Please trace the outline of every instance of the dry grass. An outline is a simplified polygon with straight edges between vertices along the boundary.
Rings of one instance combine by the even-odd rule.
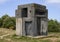
[[[15,34],[15,30],[8,29],[2,28],[0,28],[0,42],[60,42],[60,33],[52,33],[52,32],[47,35],[49,36],[45,37],[41,37],[37,39],[33,38],[24,37],[16,36]]]
[[[0,36],[6,34],[14,34],[16,32],[13,30],[4,28],[0,28],[0,31],[1,35]]]

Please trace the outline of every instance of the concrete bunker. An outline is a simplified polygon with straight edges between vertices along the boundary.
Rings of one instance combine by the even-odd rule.
[[[45,8],[47,7],[39,4],[31,3],[33,4],[20,5],[19,5],[17,10],[16,11],[16,35],[25,36],[40,36],[47,35],[47,33],[48,29],[47,31],[48,25],[48,10]],[[19,25],[20,25],[20,26],[19,27]]]

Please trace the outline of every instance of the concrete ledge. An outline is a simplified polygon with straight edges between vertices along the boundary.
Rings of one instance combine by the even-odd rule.
[[[49,36],[44,36],[46,35],[42,36],[28,36],[26,37],[37,38],[44,38]]]

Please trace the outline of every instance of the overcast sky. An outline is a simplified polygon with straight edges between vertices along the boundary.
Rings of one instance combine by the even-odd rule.
[[[59,21],[60,21],[60,0],[0,0],[0,17],[6,14],[8,14],[10,16],[15,16],[15,10],[16,10],[18,5],[31,3],[36,3],[44,5],[46,5],[46,6],[48,10],[48,18],[51,19],[55,19]]]

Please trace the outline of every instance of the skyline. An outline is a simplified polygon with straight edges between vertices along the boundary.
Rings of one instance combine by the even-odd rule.
[[[46,6],[48,10],[48,18],[51,19],[55,19],[59,21],[60,21],[60,0],[36,0],[38,1],[34,0],[4,0],[0,1],[0,17],[6,14],[8,14],[10,16],[15,16],[15,10],[17,9],[18,5],[26,4],[33,3],[41,4]]]

